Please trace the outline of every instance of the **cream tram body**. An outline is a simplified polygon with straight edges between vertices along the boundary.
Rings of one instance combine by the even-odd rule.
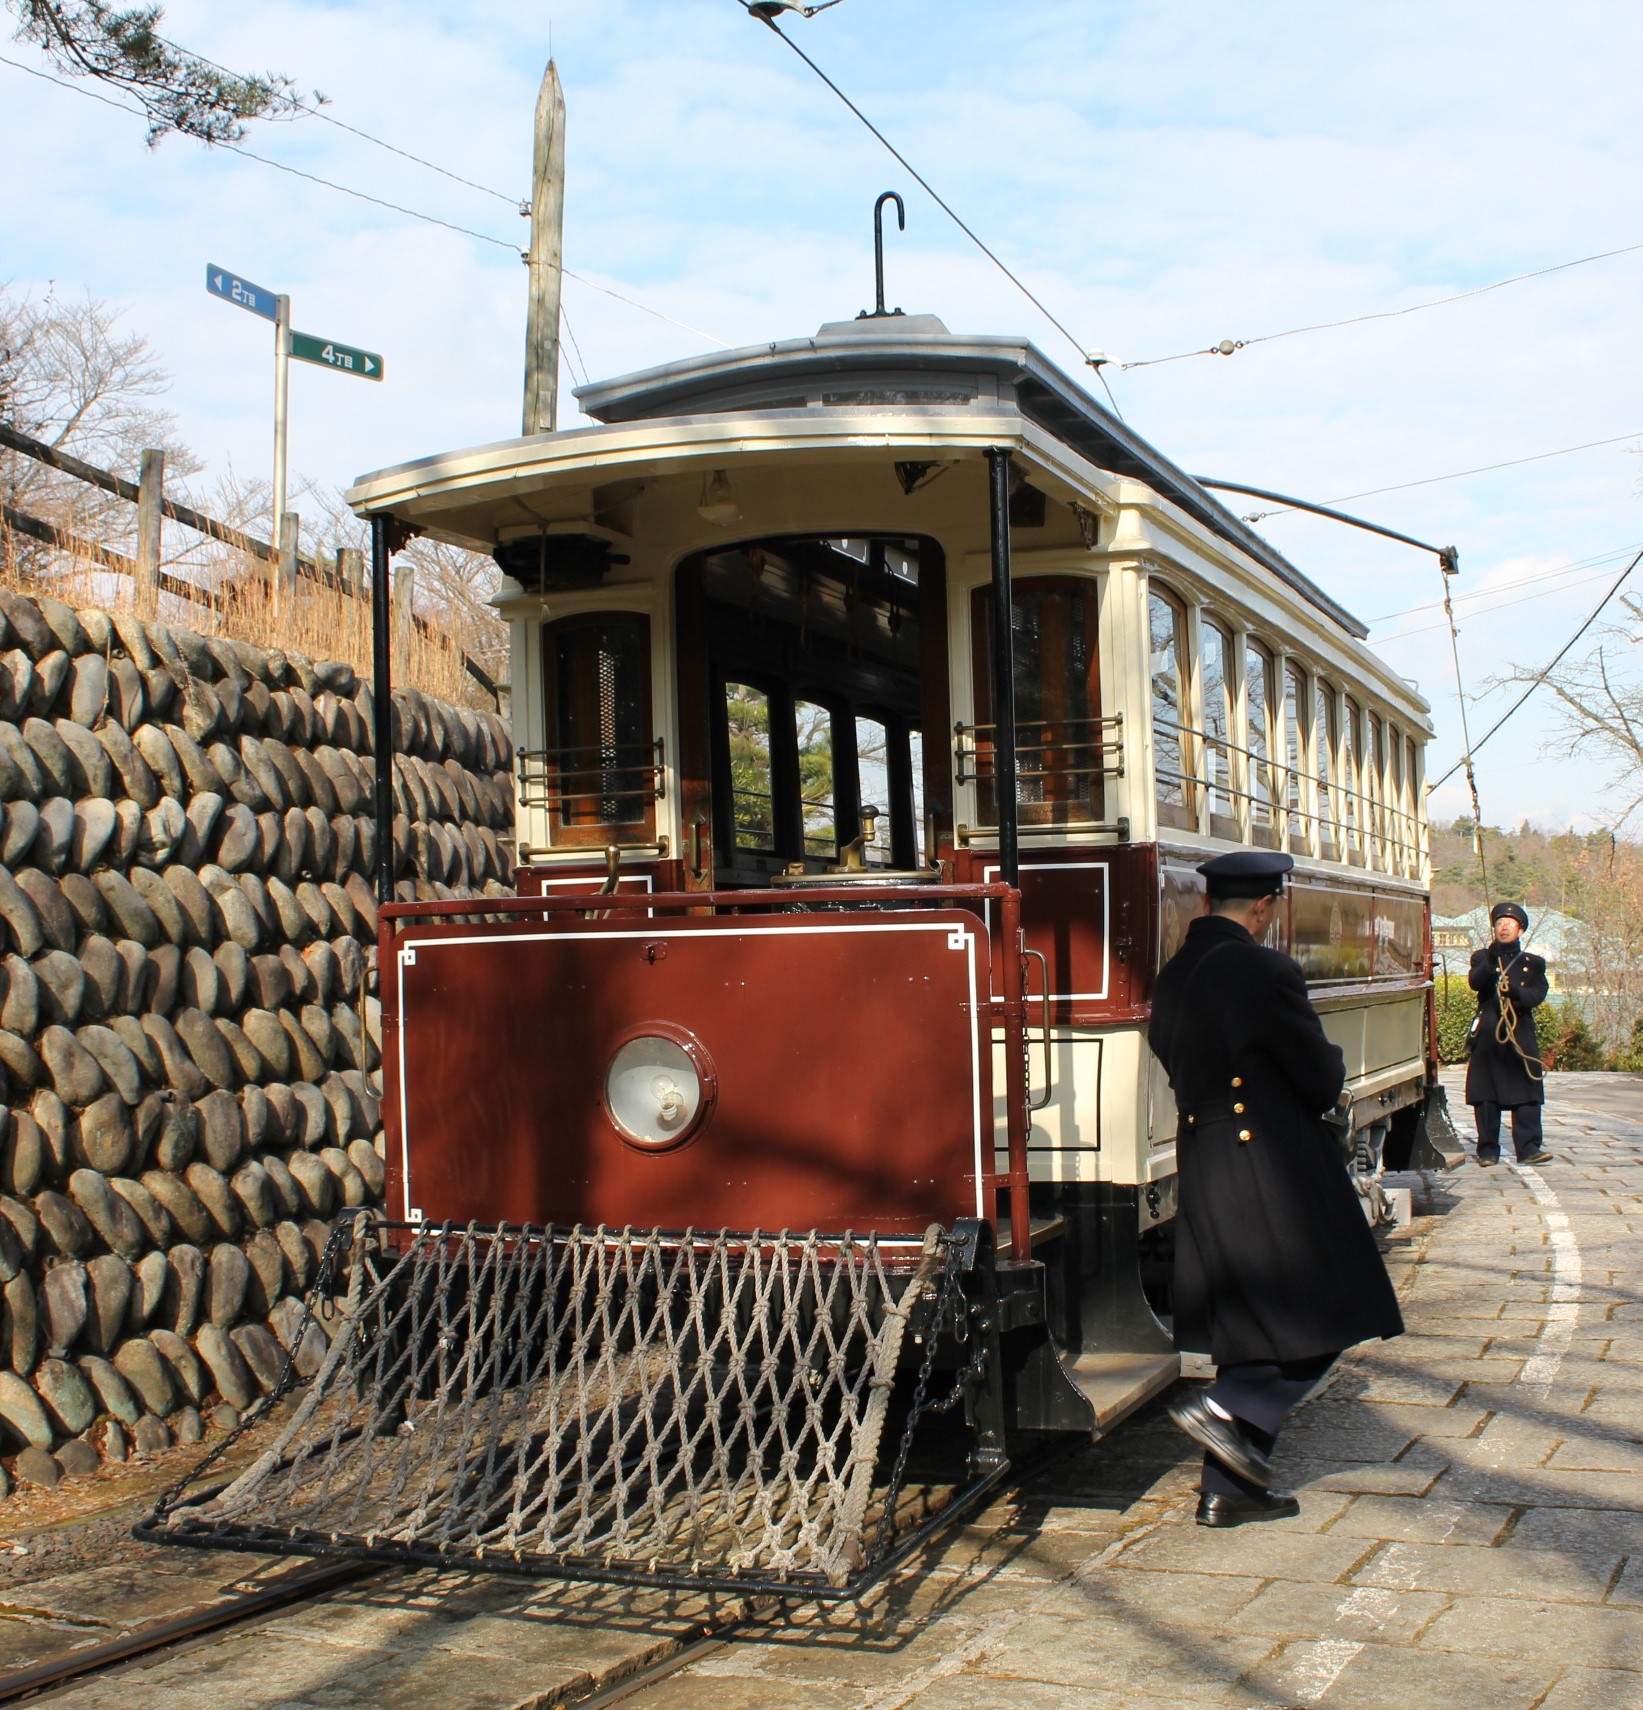
[[[503,442],[395,468],[360,481],[350,502],[499,558],[506,574],[495,605],[509,625],[521,889],[593,888],[616,859],[623,892],[786,884],[852,863],[976,879],[997,877],[997,812],[990,798],[984,592],[992,581],[986,454],[1007,449],[1017,484],[1010,531],[1015,595],[1037,652],[1016,656],[1027,948],[1043,952],[1055,1003],[1029,1003],[1033,1207],[1053,1217],[1071,1207],[1130,1236],[1171,1217],[1176,1109],[1144,1043],[1150,979],[1198,908],[1197,861],[1251,843],[1293,853],[1297,884],[1275,939],[1300,958],[1329,1032],[1344,1050],[1360,1128],[1377,1137],[1427,1081],[1427,858],[1422,759],[1430,729],[1426,702],[1364,645],[1362,625],[1020,340],[954,337],[928,317],[887,317],[824,327],[816,337],[674,364],[580,392],[597,425]],[[795,801],[789,704],[833,730],[830,811]],[[770,783],[764,808],[726,766],[729,693],[763,699],[770,737],[752,775]],[[872,839],[851,851],[868,793],[888,795]],[[1071,967],[1054,899],[1066,899],[1080,949]],[[845,777],[858,736],[884,760]]]

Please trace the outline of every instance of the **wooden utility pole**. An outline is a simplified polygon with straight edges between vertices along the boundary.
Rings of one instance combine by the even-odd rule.
[[[151,621],[157,616],[161,553],[165,454],[163,449],[144,449],[141,455],[137,518],[137,542],[135,588],[137,616]]]
[[[563,217],[565,105],[556,66],[550,58],[541,84],[536,108],[533,183],[523,423],[524,434],[552,431],[556,425]]]
[[[394,569],[392,591],[392,615],[396,630],[400,635],[409,636],[414,616],[414,564],[403,558]]]
[[[298,548],[300,529],[300,518],[296,512],[284,511],[281,517],[277,543],[277,559],[274,569],[274,609],[287,619],[294,613],[298,572]]]

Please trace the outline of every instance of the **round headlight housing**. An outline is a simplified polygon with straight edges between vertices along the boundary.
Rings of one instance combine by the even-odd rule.
[[[711,1108],[717,1088],[710,1061],[694,1035],[664,1024],[653,1024],[625,1040],[614,1053],[606,1069],[603,1092],[607,1114],[625,1142],[645,1150],[664,1150],[681,1144],[702,1126]]]

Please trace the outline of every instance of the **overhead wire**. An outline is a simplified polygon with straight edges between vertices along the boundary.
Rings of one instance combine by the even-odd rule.
[[[342,194],[513,253],[528,262],[529,256],[519,245],[388,200],[289,165],[236,144],[218,142],[210,145]],[[689,333],[721,349],[731,348],[723,339],[557,263],[562,276]],[[96,91],[0,54],[0,62],[32,76],[135,117],[147,118],[141,110]]]
[[[1555,579],[1571,572],[1603,565],[1627,555],[1636,548],[1629,543],[1625,548],[1613,549],[1577,560],[1555,565],[1484,588],[1460,595],[1459,602],[1464,603],[1493,598],[1497,594]],[[1374,625],[1441,608],[1442,600],[1420,603],[1377,615],[1364,621]]]
[[[1523,693],[1475,744],[1467,743],[1468,752],[1430,785],[1431,790],[1438,788],[1464,766],[1470,774],[1470,762],[1480,748],[1516,714],[1591,627],[1643,559],[1641,549],[1615,579],[1596,606],[1549,663],[1538,672]],[[1476,807],[1476,794],[1474,785],[1473,798]]]
[[[1532,463],[1643,438],[1643,428],[1629,433],[1540,453],[1417,480],[1394,484],[1322,501],[1327,504],[1335,505],[1393,492],[1404,491]],[[1246,515],[1241,520],[1253,524],[1277,516],[1305,514],[1288,505]]]
[[[390,153],[397,155],[466,187],[500,200],[522,213],[529,212],[527,202],[465,177],[346,122],[325,111],[323,106],[311,104],[291,94],[283,98],[292,108],[350,133]],[[175,52],[233,78],[239,78],[241,74],[171,39],[157,36],[157,40]]]
[[[1558,585],[1538,587],[1531,592],[1504,599],[1496,597],[1497,589],[1491,589],[1460,596],[1457,602],[1486,603],[1484,608],[1489,614],[1605,581],[1607,571],[1595,572],[1562,580]],[[1376,635],[1376,646],[1383,646],[1431,633],[1445,626],[1441,621]],[[1442,601],[1433,603],[1425,609],[1441,609]],[[1476,612],[1462,614],[1469,619],[1483,614]],[[1524,584],[1502,584],[1507,588]]]
[[[757,12],[751,0],[739,0],[745,11],[763,23],[790,49],[863,125],[981,252],[1079,353],[1081,360],[1088,364],[1089,350],[952,207],[885,134],[823,69],[790,37],[781,30],[773,19]],[[1095,371],[1117,412],[1118,406],[1100,366]]]
[[[1259,344],[1306,334],[1401,317],[1448,305],[1556,273],[1637,252],[1643,251],[1643,241],[1524,272],[1474,288],[1398,309],[1370,312],[1243,339],[1223,339],[1217,344],[1164,357],[1121,363],[1120,368],[1125,371],[1204,356],[1229,356],[1240,350]]]
[[[580,384],[586,385],[588,378],[587,364],[583,356],[562,300],[560,306],[560,321],[569,342],[567,353],[567,364],[572,366],[572,378],[576,378],[576,366],[581,368]],[[575,364],[571,365],[570,359],[574,352]]]
[[[521,255],[519,245],[367,193],[276,160],[234,143],[219,142],[212,145],[277,170],[322,186],[340,193],[509,251]]]

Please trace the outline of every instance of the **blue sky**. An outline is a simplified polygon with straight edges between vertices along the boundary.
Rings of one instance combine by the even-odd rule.
[[[871,201],[883,189],[907,196],[910,229],[889,241],[890,302],[940,314],[954,330],[1030,333],[1053,360],[1076,367],[1079,354],[976,251],[808,71],[734,0],[498,0],[492,5],[172,2],[165,33],[225,64],[284,72],[331,97],[331,115],[503,193],[504,200],[455,184],[316,119],[252,128],[247,149],[499,240],[463,236],[176,137],[147,150],[140,121],[0,64],[0,133],[9,159],[0,279],[107,298],[160,354],[184,437],[214,468],[267,473],[271,383],[270,329],[204,293],[208,260],[293,296],[297,327],[384,353],[389,379],[378,387],[295,367],[292,467],[323,482],[518,429],[526,224],[506,199],[527,194],[534,92],[552,43],[569,103],[566,266],[730,344],[798,334],[871,303]],[[1307,5],[1124,7],[1081,0],[849,0],[787,27],[1087,346],[1132,362],[1445,296],[1578,256],[1643,242],[1643,140],[1632,122],[1643,13],[1630,4],[1382,6],[1369,12]],[[1253,345],[1239,353],[1111,374],[1126,418],[1187,469],[1328,500],[1619,435],[1622,444],[1359,500],[1346,508],[1462,552],[1462,658],[1476,731],[1506,703],[1486,682],[1507,665],[1544,663],[1643,539],[1642,251],[1406,317]],[[1261,524],[1278,545],[1373,626],[1373,642],[1435,702],[1434,776],[1461,747],[1447,640],[1428,604],[1441,594],[1431,559],[1293,515]],[[1603,820],[1604,775],[1570,756],[1534,703],[1479,756],[1486,817],[1582,825]],[[710,348],[703,339],[571,279],[565,286],[575,383]],[[44,65],[29,46],[7,43],[7,58]],[[1451,784],[1434,811],[1463,806]]]

